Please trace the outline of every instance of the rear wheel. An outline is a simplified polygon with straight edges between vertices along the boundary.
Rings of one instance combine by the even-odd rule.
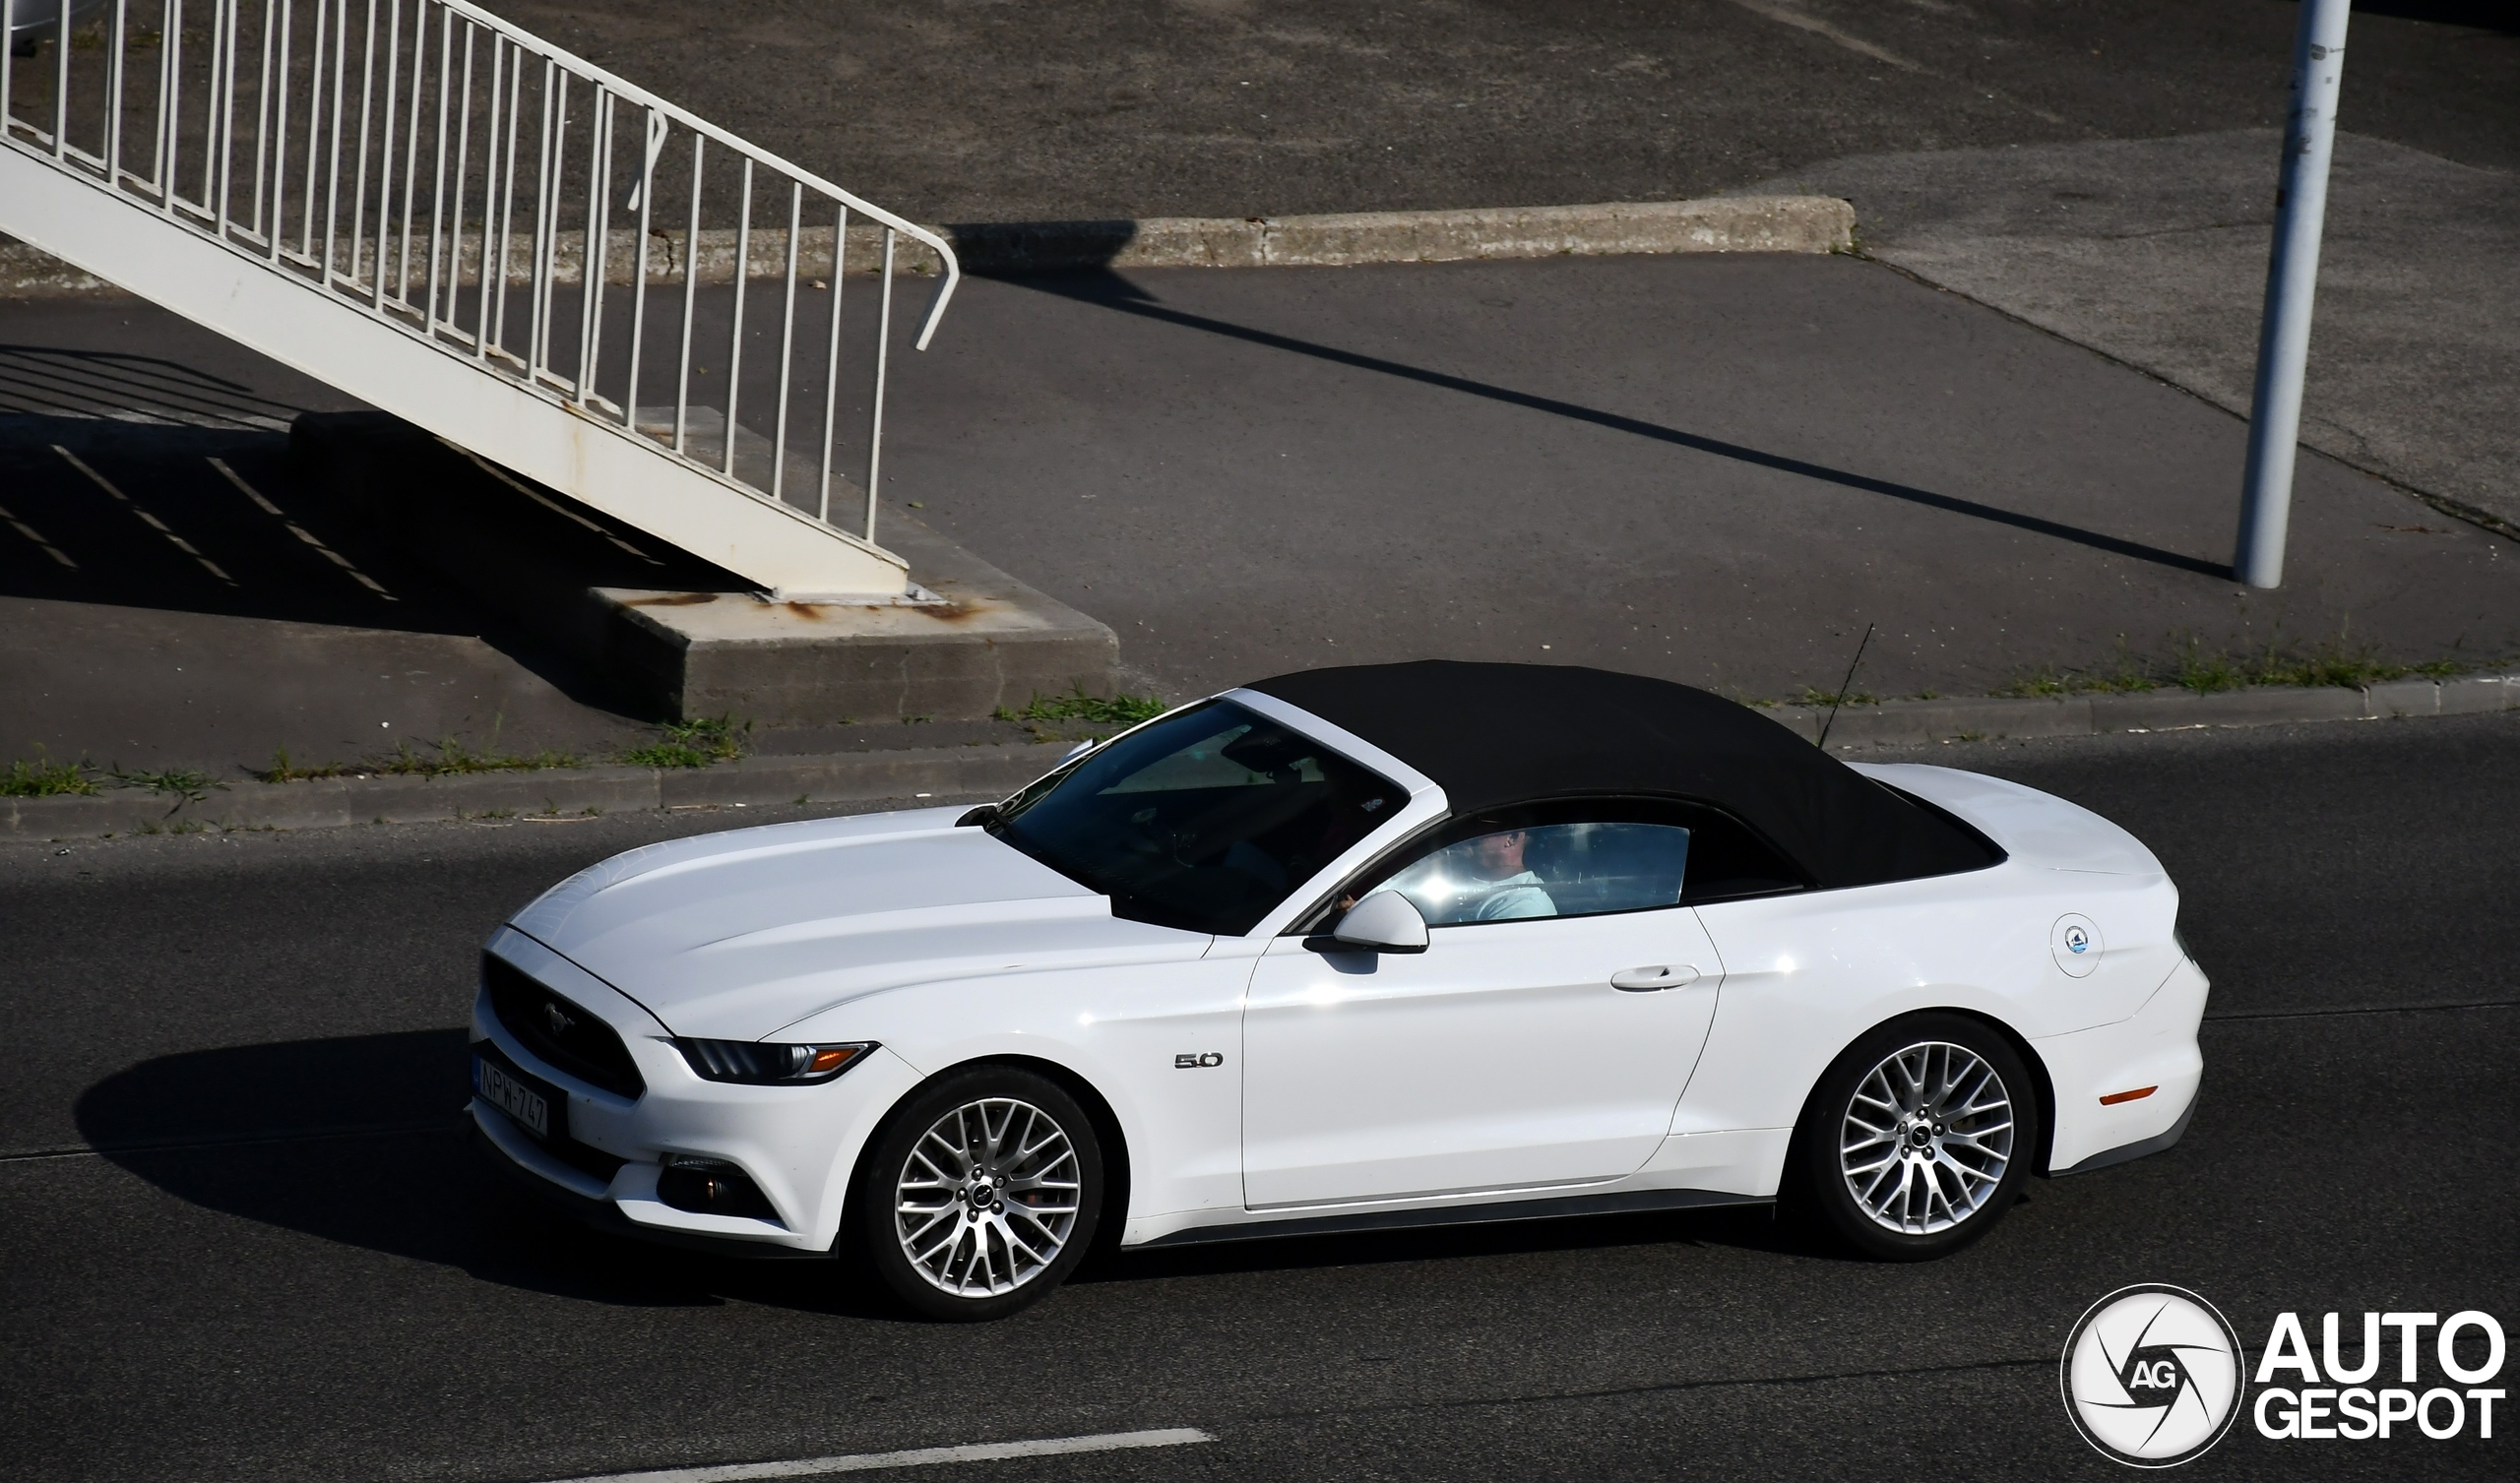
[[[1955,1014],[1917,1015],[1879,1027],[1849,1048],[1819,1081],[1796,1137],[1794,1172],[1803,1200],[1828,1231],[1866,1255],[1885,1260],[1929,1261],[1981,1238],[2018,1198],[2038,1144],[2038,1101],[2028,1068],[2004,1038],[1981,1022]]]
[[[1072,1097],[1046,1077],[1010,1067],[983,1067],[953,1074],[913,1094],[888,1121],[861,1162],[855,1227],[863,1257],[898,1298],[922,1315],[954,1322],[1005,1318],[1042,1298],[1073,1270],[1093,1241],[1104,1188],[1102,1156],[1091,1121]]]

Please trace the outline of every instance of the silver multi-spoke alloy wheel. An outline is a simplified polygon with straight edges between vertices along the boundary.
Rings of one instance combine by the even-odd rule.
[[[1055,1262],[1075,1231],[1082,1198],[1081,1166],[1070,1135],[1044,1110],[1013,1097],[984,1097],[960,1105],[936,1120],[913,1144],[898,1181],[895,1200],[897,1240],[912,1268],[935,1289],[957,1298],[986,1298],[1012,1292],[1038,1277]]]
[[[2015,1120],[2010,1094],[1992,1065],[1967,1047],[1943,1041],[1924,1041],[1906,1046],[1885,1057],[1858,1081],[1841,1122],[1839,1169],[1858,1209],[1883,1229],[1915,1237],[1951,1230],[1978,1212],[2002,1184],[2013,1155]]]

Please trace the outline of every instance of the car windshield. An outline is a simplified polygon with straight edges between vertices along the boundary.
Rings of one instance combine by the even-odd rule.
[[[1236,935],[1248,932],[1272,907],[1398,812],[1408,796],[1399,785],[1238,705],[1214,701],[1119,738],[1021,792],[988,821],[990,833],[1053,869],[1112,897],[1115,915],[1206,933]]]

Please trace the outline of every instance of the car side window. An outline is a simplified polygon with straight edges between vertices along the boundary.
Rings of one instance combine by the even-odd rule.
[[[1798,871],[1738,822],[1711,808],[1675,800],[1644,798],[1587,798],[1527,805],[1453,820],[1366,877],[1353,899],[1388,890],[1409,898],[1432,927],[1535,918],[1585,916],[1654,909],[1799,890],[1806,884]]]
[[[1404,895],[1433,926],[1526,918],[1591,915],[1678,905],[1691,834],[1685,827],[1634,822],[1582,821],[1498,829],[1441,846],[1375,888]]]

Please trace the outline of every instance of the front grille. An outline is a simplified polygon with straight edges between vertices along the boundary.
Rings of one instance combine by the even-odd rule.
[[[611,1027],[577,1004],[548,989],[503,959],[486,953],[482,957],[482,981],[498,1022],[542,1061],[591,1084],[635,1100],[644,1093],[644,1081],[625,1044]]]

